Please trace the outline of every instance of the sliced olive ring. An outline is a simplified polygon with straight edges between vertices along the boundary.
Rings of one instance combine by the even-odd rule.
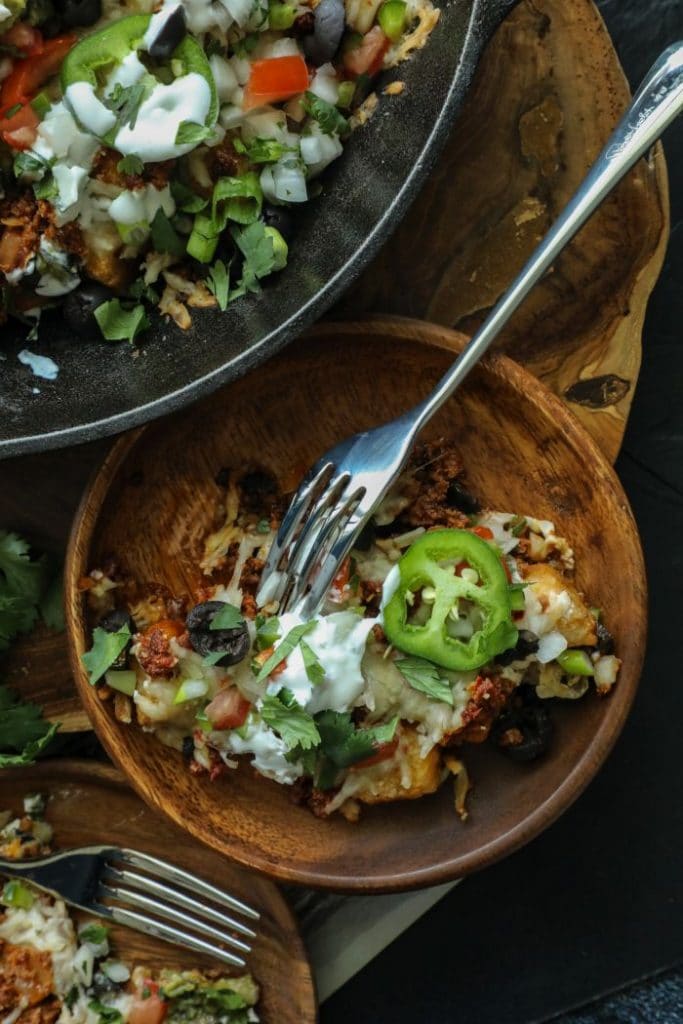
[[[211,630],[211,624],[215,616],[227,605],[223,601],[207,601],[194,606],[187,615],[186,624],[192,648],[203,657],[220,653],[224,655],[216,663],[220,668],[236,664],[244,659],[249,651],[251,644],[246,621],[235,628]]]

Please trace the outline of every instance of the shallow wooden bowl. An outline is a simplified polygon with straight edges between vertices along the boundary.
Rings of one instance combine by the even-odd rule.
[[[493,506],[553,519],[577,550],[577,583],[601,609],[616,637],[623,664],[616,692],[606,701],[592,696],[555,711],[556,737],[550,753],[536,764],[516,766],[494,749],[464,749],[474,786],[468,823],[462,824],[453,811],[453,789],[447,782],[434,797],[364,809],[360,823],[352,825],[339,816],[324,821],[292,803],[287,788],[261,778],[245,767],[215,783],[190,774],[179,755],[137,728],[120,725],[89,685],[79,658],[90,643],[78,578],[111,554],[139,579],[160,581],[181,594],[193,577],[202,538],[212,523],[221,492],[213,480],[221,467],[254,460],[291,485],[322,452],[350,433],[392,418],[423,396],[449,364],[463,338],[443,328],[403,319],[321,326],[280,357],[185,412],[120,439],[86,492],[72,531],[66,568],[67,616],[72,664],[85,708],[102,742],[144,799],[209,846],[250,867],[284,880],[345,890],[394,890],[443,882],[479,868],[513,851],[545,828],[579,795],[605,759],[623,725],[637,685],[645,645],[646,585],[637,530],[618,478],[595,444],[558,399],[512,361],[499,356],[476,370],[430,426],[430,435],[454,437],[465,460],[472,489]]]
[[[293,915],[276,887],[269,881],[244,872],[153,813],[127,786],[125,778],[114,767],[90,761],[47,761],[25,769],[0,771],[0,810],[21,811],[24,795],[37,792],[48,796],[46,815],[54,830],[55,849],[102,843],[125,846],[173,861],[177,865],[217,885],[255,907],[261,914],[247,967],[261,986],[260,1017],[263,1024],[314,1024],[317,1020],[316,998],[310,967]],[[232,972],[217,961],[117,925],[112,930],[114,946],[121,959],[153,968],[218,968],[227,973],[244,974],[244,969]]]

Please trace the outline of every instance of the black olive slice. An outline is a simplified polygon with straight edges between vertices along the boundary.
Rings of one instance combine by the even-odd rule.
[[[481,506],[477,498],[468,492],[456,479],[450,481],[446,495],[446,499],[449,505],[468,515],[473,515],[481,512]]]
[[[102,0],[65,0],[57,4],[58,14],[62,25],[66,27],[87,27],[96,23],[102,17]]]
[[[209,627],[215,616],[227,605],[223,601],[207,601],[193,607],[187,615],[186,623],[192,648],[203,657],[223,652],[224,654],[216,664],[221,667],[233,665],[243,660],[249,651],[251,645],[246,621],[234,628],[213,630]]]
[[[314,27],[313,34],[304,38],[304,50],[307,57],[319,66],[332,60],[338,50],[345,27],[345,9],[343,0],[321,0],[314,13]]]
[[[531,687],[523,686],[512,696],[511,706],[500,715],[494,724],[490,736],[502,752],[512,760],[518,762],[528,762],[536,759],[546,752],[552,737],[553,727],[549,712],[544,702],[537,698]]]
[[[135,632],[135,626],[131,617],[125,609],[116,609],[106,614],[100,621],[99,625],[105,632],[112,633],[116,633],[123,629],[127,626],[132,636]],[[128,656],[132,640],[131,639],[112,664],[110,669],[117,670],[126,670],[128,663]]]
[[[64,318],[71,329],[80,337],[87,339],[100,336],[100,330],[94,314],[98,307],[112,298],[113,293],[105,287],[95,283],[89,282],[67,295],[63,305]]]
[[[159,60],[169,59],[187,33],[185,13],[182,5],[178,4],[169,14],[163,22],[148,49],[150,56]]]

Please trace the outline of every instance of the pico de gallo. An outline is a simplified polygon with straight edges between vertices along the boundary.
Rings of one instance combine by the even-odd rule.
[[[154,583],[136,581],[122,552],[119,560],[79,581],[93,618],[93,644],[82,660],[89,680],[120,722],[141,727],[184,756],[191,772],[218,779],[244,764],[285,787],[321,817],[337,811],[356,821],[362,805],[416,798],[435,792],[449,775],[455,776],[456,810],[465,819],[469,781],[464,756],[468,744],[487,741],[516,762],[541,758],[552,742],[552,703],[582,698],[589,690],[606,697],[617,680],[620,662],[600,610],[591,606],[573,582],[574,552],[552,523],[530,515],[489,509],[465,488],[463,464],[450,444],[422,445],[338,572],[320,614],[305,622],[294,612],[281,613],[276,600],[260,603],[261,573],[285,506],[277,481],[257,467],[238,467],[219,473],[224,523],[205,540],[194,591],[170,593],[164,565]]]
[[[395,66],[425,44],[440,12],[424,0],[0,0],[0,281],[3,285],[0,322],[13,315],[28,324],[35,337],[43,310],[58,305],[72,330],[81,337],[133,341],[149,326],[152,307],[184,329],[190,328],[192,308],[226,305],[260,289],[263,279],[285,268],[295,235],[297,209],[320,192],[319,175],[341,155],[351,131],[368,117],[377,99],[372,83],[381,70]]]

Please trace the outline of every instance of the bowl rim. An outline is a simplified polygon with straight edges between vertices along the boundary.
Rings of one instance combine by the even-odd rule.
[[[112,737],[119,729],[90,685],[79,659],[86,646],[82,601],[73,584],[86,571],[87,557],[107,495],[118,471],[150,425],[143,426],[117,439],[85,488],[70,530],[64,573],[66,628],[70,662],[77,689],[98,738],[130,783],[146,803],[203,842],[246,867],[279,881],[347,893],[380,893],[405,891],[449,882],[479,870],[518,850],[552,824],[584,792],[610,753],[626,721],[640,681],[647,636],[647,583],[641,542],[630,504],[612,465],[585,428],[562,401],[539,380],[507,356],[495,353],[481,361],[487,372],[505,380],[518,394],[538,393],[566,443],[580,444],[589,463],[598,466],[630,523],[630,539],[638,564],[638,581],[644,598],[630,632],[636,653],[632,668],[608,703],[608,710],[582,755],[554,792],[521,821],[478,848],[416,869],[389,874],[378,872],[350,876],[325,870],[313,872],[266,859],[260,852],[244,853],[241,847],[230,848],[186,819],[177,806],[159,799],[156,793],[121,757]],[[409,318],[374,316],[361,321],[317,324],[304,337],[320,339],[361,333],[369,343],[389,330],[402,340],[459,353],[467,342],[466,336],[443,326]]]

